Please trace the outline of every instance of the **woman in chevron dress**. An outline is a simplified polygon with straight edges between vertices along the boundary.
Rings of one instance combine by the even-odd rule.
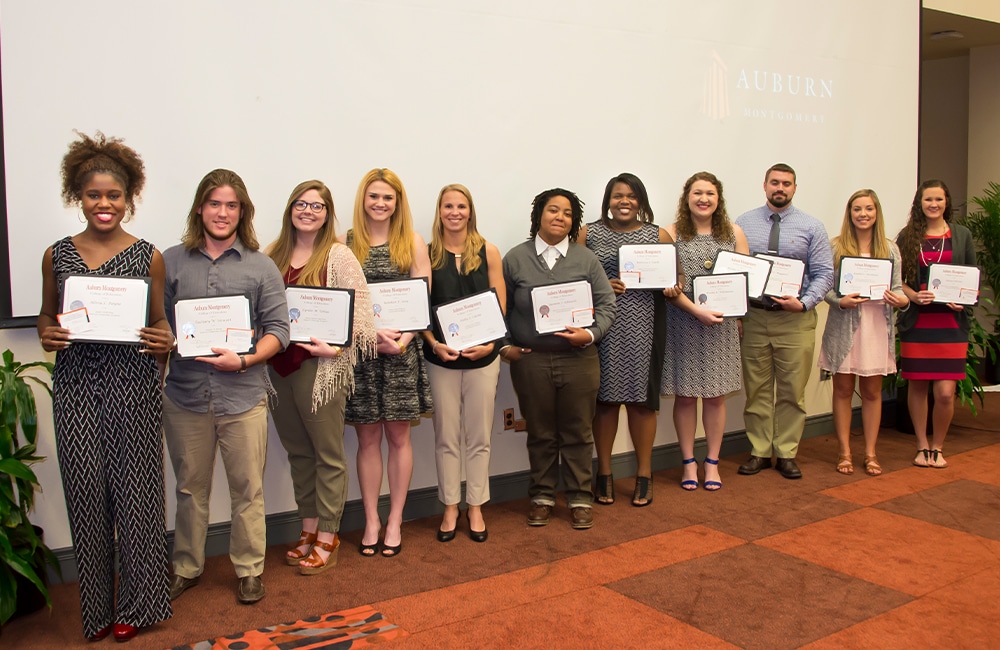
[[[621,407],[625,406],[629,430],[636,454],[637,474],[631,503],[638,508],[652,503],[652,480],[651,457],[656,428],[664,337],[664,293],[659,291],[627,290],[619,278],[618,251],[623,244],[652,244],[673,242],[665,230],[653,224],[653,214],[643,182],[632,173],[622,173],[610,180],[605,189],[600,220],[582,227],[578,237],[600,260],[616,295],[617,316],[609,332],[598,344],[601,374],[593,431],[598,460],[595,499],[598,504],[609,505],[615,501],[611,457],[617,432]],[[665,293],[676,295],[681,288],[675,287]]]
[[[43,299],[37,327],[43,349],[57,354],[53,376],[53,402],[56,445],[79,574],[83,632],[90,640],[99,640],[114,632],[117,641],[128,641],[141,629],[172,616],[168,593],[168,560],[165,531],[159,360],[163,362],[174,343],[163,309],[164,265],[159,252],[149,243],[127,233],[120,225],[130,217],[145,181],[144,166],[138,154],[121,142],[98,134],[94,139],[84,135],[71,144],[62,162],[62,196],[67,205],[78,205],[87,225],[83,232],[58,241],[43,254]],[[139,330],[139,345],[71,342],[71,331],[59,326],[64,278],[71,274],[150,277],[148,326]],[[117,539],[120,568],[116,591],[114,546]]]

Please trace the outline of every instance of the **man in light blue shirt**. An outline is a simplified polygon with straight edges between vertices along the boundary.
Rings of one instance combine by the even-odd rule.
[[[771,466],[772,456],[776,456],[776,469],[787,479],[801,479],[801,472],[794,459],[806,424],[805,389],[813,364],[817,319],[815,308],[832,287],[834,270],[828,234],[820,221],[793,206],[792,199],[796,190],[796,174],[790,166],[779,162],[767,170],[764,185],[767,204],[743,214],[735,221],[746,233],[751,254],[762,253],[801,260],[805,266],[799,293],[765,298],[760,302],[753,302],[749,313],[743,320],[741,347],[746,402],[744,416],[747,435],[752,445],[752,456],[739,469],[739,473],[751,475]]]

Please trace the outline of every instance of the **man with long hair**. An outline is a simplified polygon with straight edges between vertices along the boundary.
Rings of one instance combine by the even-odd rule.
[[[215,356],[181,358],[173,353],[164,391],[163,419],[167,446],[176,477],[177,508],[170,593],[171,601],[198,582],[204,563],[211,486],[217,448],[221,451],[230,489],[232,516],[229,553],[239,579],[237,600],[245,605],[257,602],[265,595],[262,580],[266,542],[263,477],[267,440],[267,411],[265,401],[265,364],[269,358],[286,347],[289,341],[289,322],[282,276],[272,260],[260,251],[252,223],[254,208],[241,177],[228,170],[216,169],[204,177],[195,194],[182,243],[164,252],[166,270],[165,305],[171,327],[176,329],[174,301],[242,294],[248,295],[255,346],[252,353],[239,354],[228,348],[211,348]]]

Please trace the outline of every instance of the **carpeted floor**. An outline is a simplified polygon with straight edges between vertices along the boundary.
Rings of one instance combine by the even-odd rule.
[[[210,558],[201,583],[174,602],[174,618],[142,632],[130,649],[174,647],[347,610],[368,612],[399,628],[390,636],[368,642],[394,648],[622,647],[867,648],[989,647],[995,644],[1000,599],[1000,393],[992,393],[976,419],[962,408],[945,445],[950,469],[913,468],[914,438],[885,428],[880,437],[879,456],[886,473],[877,479],[865,476],[859,464],[853,477],[834,472],[837,447],[832,435],[804,440],[798,457],[805,478],[788,482],[771,469],[749,478],[735,473],[742,456],[722,459],[723,488],[719,493],[681,491],[679,467],[655,474],[655,503],[642,510],[629,506],[632,478],[617,480],[618,503],[596,508],[594,529],[574,532],[562,503],[547,528],[526,527],[526,500],[487,506],[485,510],[491,539],[483,545],[468,540],[464,519],[457,539],[444,545],[434,540],[438,518],[406,523],[400,557],[367,559],[356,553],[361,531],[346,534],[337,567],[317,577],[302,577],[282,562],[283,547],[269,549],[265,572],[266,598],[255,606],[238,606],[234,593],[236,581],[227,557]],[[52,588],[53,608],[8,623],[0,636],[3,648],[83,647],[75,583]],[[853,438],[855,459],[863,456],[861,438]],[[273,647],[325,647],[291,642]]]

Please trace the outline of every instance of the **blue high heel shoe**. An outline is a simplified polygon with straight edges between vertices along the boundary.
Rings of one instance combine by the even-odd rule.
[[[721,481],[709,480],[705,480],[704,485],[704,489],[708,491],[717,491],[721,489],[722,485]],[[706,458],[704,463],[713,465],[718,466],[720,460],[716,459]]]
[[[689,479],[685,480],[682,480],[680,484],[682,488],[687,491],[692,491],[696,490],[699,486],[699,481],[696,479]],[[693,457],[685,459],[682,460],[683,465],[688,465],[696,463],[696,459]]]

